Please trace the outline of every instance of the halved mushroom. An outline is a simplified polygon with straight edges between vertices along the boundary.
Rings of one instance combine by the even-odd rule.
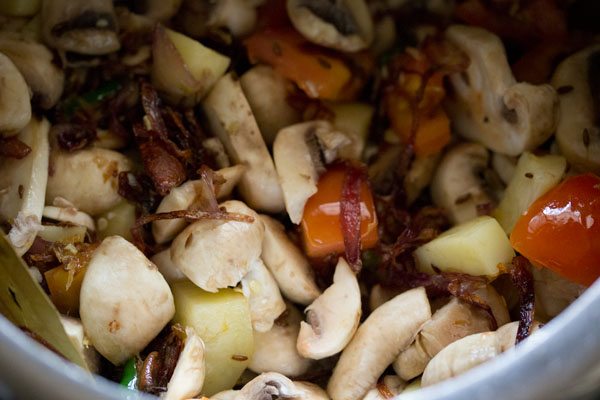
[[[204,383],[205,373],[205,360],[204,356],[205,350],[204,342],[196,333],[194,329],[190,327],[185,328],[186,337],[184,347],[179,356],[175,368],[167,386],[167,391],[160,399],[167,400],[183,400],[195,397],[201,392]]]
[[[208,27],[215,28],[226,28],[232,35],[237,37],[246,35],[252,31],[256,23],[257,18],[256,11],[256,7],[263,3],[265,0],[221,0],[214,3],[213,7],[210,11],[209,18],[207,23]]]
[[[26,126],[31,119],[32,111],[31,113],[30,94],[29,89],[23,76],[10,58],[0,52],[0,137],[5,137],[12,136]]]
[[[309,197],[316,193],[318,177],[324,170],[324,162],[331,162],[336,158],[337,150],[351,142],[345,134],[335,130],[329,122],[317,120],[292,125],[279,131],[273,145],[273,157],[283,192],[285,207],[293,224],[299,224],[302,218],[304,207]]]
[[[126,156],[116,151],[98,148],[88,148],[72,152],[67,152],[56,149],[52,150],[50,160],[51,172],[48,178],[46,197],[47,203],[51,203],[57,197],[61,197],[67,200],[80,210],[92,216],[100,214],[117,205],[122,199],[118,192],[118,172],[131,170],[132,164]]]
[[[241,390],[236,395],[235,400],[262,400],[288,398],[297,398],[301,393],[290,379],[280,374],[271,372],[261,374],[243,386]]]
[[[118,365],[143,349],[156,336],[175,314],[175,309],[173,296],[167,283],[154,265],[132,244],[117,236],[105,238],[92,254],[81,288],[80,301],[80,317],[86,332],[95,348],[113,364]]]
[[[517,161],[516,157],[507,156],[503,154],[497,153],[493,153],[491,160],[491,165],[495,172],[505,185],[508,185],[514,174],[516,167]]]
[[[478,216],[478,206],[487,206],[495,204],[492,196],[488,193],[483,176],[483,172],[487,168],[489,157],[488,151],[482,145],[475,143],[462,143],[449,150],[441,160],[434,175],[431,185],[431,194],[434,203],[446,210],[452,223],[459,224],[470,220]]]
[[[250,267],[247,274],[241,279],[241,283],[243,294],[248,298],[253,329],[258,332],[266,332],[272,329],[275,320],[285,311],[286,307],[276,282],[272,275],[266,267],[261,259],[257,258],[250,262]]]
[[[382,380],[363,397],[363,400],[386,400],[398,395],[403,391],[407,384],[405,381],[396,375],[385,375]]]
[[[170,284],[174,282],[180,281],[187,280],[187,276],[176,267],[171,258],[171,254],[169,249],[166,249],[157,253],[151,257],[151,261],[156,265],[159,271],[167,282]]]
[[[276,213],[284,209],[283,196],[273,162],[239,82],[229,73],[222,77],[215,85],[202,104],[212,131],[223,143],[231,159],[237,164],[246,164],[247,170],[239,183],[239,189],[242,196],[252,208],[257,210]]]
[[[591,170],[600,174],[600,123],[599,119],[600,101],[600,84],[598,76],[600,69],[600,46],[596,45],[587,48],[565,59],[557,68],[552,79],[552,84],[559,94],[560,102],[559,122],[556,131],[556,140],[562,154],[575,166],[584,170]]]
[[[431,310],[424,288],[416,288],[399,295],[376,309],[358,329],[356,333],[344,350],[333,372],[327,388],[328,393],[333,400],[355,400],[362,399],[371,388],[375,386],[378,378],[395,359],[412,341],[425,322],[431,318]]]
[[[288,299],[298,304],[307,305],[314,301],[321,293],[315,281],[313,270],[309,262],[302,252],[291,240],[286,234],[284,226],[273,218],[265,215],[258,216],[263,223],[265,230],[261,257],[267,267],[273,275],[283,295]]]
[[[18,69],[34,94],[34,101],[37,97],[42,108],[48,109],[54,106],[62,95],[64,82],[64,74],[62,69],[57,67],[53,62],[53,55],[45,45],[31,40],[19,40],[4,34],[0,36],[0,52],[8,56]]]
[[[402,379],[409,380],[422,374],[429,361],[446,346],[466,336],[476,333],[488,331],[490,327],[490,319],[483,310],[453,298],[450,302],[435,312],[430,320],[426,322],[413,343],[398,356],[393,365],[395,371]]]
[[[295,398],[301,400],[329,400],[329,397],[325,391],[319,386],[315,384],[309,382],[299,381],[294,381],[294,385],[296,389],[300,392]]]
[[[339,1],[319,0],[286,0],[288,15],[294,26],[305,38],[317,44],[347,52],[355,52],[367,48],[372,42],[374,35],[373,21],[368,6],[364,0],[343,0]]]
[[[297,342],[298,352],[305,357],[315,359],[320,359],[334,355],[343,350],[352,338],[358,327],[362,312],[361,305],[361,294],[356,276],[348,264],[343,258],[339,258],[333,278],[333,284],[328,288],[311,304],[305,310],[308,323],[302,321]]]
[[[541,85],[537,86],[526,83],[517,83],[511,71],[503,45],[497,36],[483,29],[476,27],[453,25],[445,33],[446,38],[470,57],[470,64],[466,72],[449,75],[453,93],[447,99],[447,107],[454,129],[465,138],[481,143],[493,151],[514,156],[538,146],[548,139],[554,131],[557,121],[558,98],[555,90],[549,85]]]
[[[120,47],[113,4],[112,0],[44,0],[41,11],[42,35],[48,45],[62,52],[68,51],[88,55],[102,55],[117,51]]]
[[[200,220],[190,225],[174,239],[170,248],[172,261],[190,280],[203,289],[210,292],[216,292],[221,288],[237,285],[248,272],[252,263],[259,259],[261,253],[264,228],[256,213],[242,202],[233,200],[220,204],[229,212],[236,212],[254,217],[254,222],[223,221],[215,220]]]
[[[49,151],[48,134],[50,126],[47,120],[38,120],[34,117],[27,126],[16,137],[31,148],[31,152],[22,159],[0,158],[0,219],[13,224],[9,235],[11,242],[19,254],[24,254],[30,247],[40,227],[48,178],[48,169]]]
[[[179,210],[187,210],[195,208],[201,208],[215,195],[219,200],[229,195],[245,171],[243,164],[230,167],[221,169],[216,173],[226,181],[221,185],[216,186],[214,194],[206,181],[201,179],[188,181],[176,188],[172,189],[170,193],[162,199],[156,211],[158,213],[169,212]],[[171,240],[180,232],[184,229],[187,223],[183,218],[154,221],[152,224],[152,231],[155,241],[160,244],[166,243]]]
[[[56,221],[69,223],[85,227],[91,231],[95,231],[95,223],[92,217],[85,213],[80,211],[71,203],[66,200],[59,197],[60,198],[55,198],[52,206],[45,206],[43,210],[42,216]]]
[[[271,372],[277,372],[289,377],[299,376],[305,373],[311,365],[311,360],[301,357],[296,348],[296,342],[302,319],[302,315],[293,304],[287,302],[287,308],[275,322],[273,326],[269,331],[263,332],[254,331],[254,343],[255,349],[248,368],[256,373]]]

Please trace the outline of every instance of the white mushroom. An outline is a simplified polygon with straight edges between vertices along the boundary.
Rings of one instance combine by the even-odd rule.
[[[29,88],[23,76],[10,58],[0,52],[0,137],[12,136],[27,125],[31,118],[32,113],[31,109]]]
[[[361,399],[376,383],[378,378],[395,359],[412,341],[422,326],[431,316],[431,310],[424,288],[417,288],[403,293],[377,308],[358,329],[356,333],[344,350],[334,370],[328,385],[327,391],[333,400],[354,400]]]
[[[333,127],[329,122],[316,120],[293,125],[283,129],[278,133],[273,146],[273,156],[281,184],[286,209],[292,222],[296,224],[300,223],[306,202],[317,190],[317,183],[319,175],[324,169],[323,162],[320,158],[322,153],[330,162],[334,160],[338,149],[350,143],[350,139],[343,133],[335,131]]]
[[[423,190],[429,185],[433,178],[440,160],[440,154],[431,155],[422,157],[416,157],[412,163],[411,166],[406,175],[403,183],[406,194],[407,201],[410,205],[418,198]]]
[[[495,289],[493,285],[489,284],[484,287],[475,291],[473,294],[477,297],[484,303],[488,305],[498,327],[505,325],[511,321],[505,298]]]
[[[598,75],[600,68],[600,45],[594,45],[574,54],[563,61],[556,70],[552,79],[552,84],[559,94],[560,102],[559,122],[556,131],[556,140],[562,154],[573,164],[582,170],[591,170],[600,174],[600,126],[598,122],[598,111],[600,100],[600,95],[598,91]]]
[[[505,185],[508,185],[512,178],[514,174],[516,168],[517,162],[517,158],[508,156],[498,153],[493,153],[491,160],[491,165],[494,170]]]
[[[280,374],[272,372],[261,374],[246,384],[236,395],[235,400],[264,400],[283,399],[288,398],[293,399],[298,397],[301,393],[290,379]]]
[[[48,141],[49,124],[47,120],[38,120],[33,118],[24,130],[20,132],[17,138],[30,147],[32,151],[22,159],[0,158],[0,219],[14,224],[9,234],[12,244],[20,255],[24,254],[32,244],[41,222],[48,177],[49,146]]]
[[[236,37],[243,36],[250,33],[253,29],[256,23],[257,16],[256,7],[263,3],[263,0],[221,0],[214,3],[214,7],[210,11],[210,15],[207,24],[209,27],[218,28],[224,27]]]
[[[296,348],[296,343],[302,319],[302,315],[293,304],[287,302],[287,308],[275,322],[272,328],[266,332],[254,331],[254,353],[249,364],[248,368],[254,372],[258,373],[269,372],[276,372],[291,377],[302,375],[307,371],[311,364],[310,360],[302,357],[298,352]]]
[[[240,83],[229,73],[219,79],[202,104],[212,131],[223,143],[230,157],[235,163],[246,165],[247,169],[239,184],[239,190],[244,199],[253,209],[274,213],[284,210],[283,197],[273,162],[259,129],[249,104],[242,90]]]
[[[118,192],[118,172],[131,170],[132,164],[126,156],[116,151],[98,148],[89,148],[72,152],[66,152],[56,149],[52,150],[50,160],[50,171],[46,194],[46,202],[50,203],[57,197],[61,197],[69,201],[79,210],[93,216],[100,214],[117,205],[122,199]]]
[[[473,334],[490,330],[490,317],[482,310],[454,298],[450,302],[435,312],[432,317],[423,327],[412,344],[400,354],[393,364],[394,370],[402,379],[409,380],[421,375],[429,361],[446,346],[464,337]]]
[[[405,381],[396,375],[385,375],[382,380],[363,397],[363,400],[387,400],[401,393],[407,385],[406,381]]]
[[[224,185],[218,185],[215,189],[215,194],[212,193],[212,189],[205,180],[200,179],[188,181],[178,187],[172,189],[170,193],[163,198],[156,211],[158,213],[170,212],[179,210],[202,209],[211,198],[215,195],[219,200],[229,195],[245,171],[245,167],[241,165],[220,169],[217,174],[225,180]],[[152,231],[155,241],[160,244],[166,243],[170,241],[180,232],[184,229],[187,224],[186,220],[178,217],[177,219],[161,220],[152,222]]]
[[[322,388],[315,384],[309,382],[299,381],[294,381],[294,385],[296,389],[300,393],[294,398],[301,400],[329,400],[329,397],[326,392]]]
[[[478,216],[477,206],[493,204],[493,200],[487,191],[482,175],[487,166],[489,158],[488,151],[481,145],[474,143],[464,143],[456,146],[447,152],[439,164],[433,178],[431,185],[431,193],[434,203],[446,210],[451,221],[456,225],[470,220]]]
[[[286,234],[284,226],[273,218],[265,215],[258,216],[263,223],[265,230],[261,258],[274,277],[283,295],[288,299],[296,303],[304,305],[308,305],[318,297],[321,292],[316,283],[311,265],[300,249],[296,246]]]
[[[377,284],[372,287],[369,297],[369,309],[372,311],[401,293],[398,289],[385,287],[379,284]]]
[[[299,112],[289,105],[287,98],[290,91],[288,87],[292,84],[287,81],[271,67],[266,65],[257,65],[241,76],[240,82],[255,117],[258,125],[265,141],[268,145],[272,144],[279,130],[291,125],[300,121],[300,117]]]
[[[80,317],[86,332],[95,348],[113,364],[118,365],[143,349],[162,329],[174,315],[175,311],[173,296],[167,283],[154,265],[135,246],[118,236],[105,238],[91,256],[80,292]]]
[[[190,280],[203,289],[210,292],[216,292],[221,288],[237,285],[250,269],[250,265],[260,257],[264,232],[264,228],[256,213],[242,202],[233,200],[220,204],[229,212],[236,212],[254,217],[254,222],[225,221],[215,220],[200,220],[190,225],[173,240],[171,247],[171,258],[176,267],[184,273]]]
[[[305,357],[315,359],[320,359],[334,355],[343,350],[352,338],[358,327],[362,312],[361,305],[361,295],[356,275],[344,259],[339,257],[333,279],[333,284],[328,288],[311,304],[305,310],[308,323],[302,321],[297,343],[298,352]]]
[[[167,282],[170,284],[178,281],[187,280],[186,275],[181,272],[173,262],[171,258],[171,253],[169,249],[167,249],[157,253],[151,257],[151,261],[156,265],[159,271]]]
[[[373,21],[366,2],[362,0],[345,0],[339,1],[317,0],[287,0],[287,7],[288,15],[294,26],[304,37],[317,44],[347,52],[354,52],[364,49],[370,45],[374,37]]]
[[[205,360],[204,356],[205,350],[204,342],[196,333],[194,329],[190,327],[185,328],[186,337],[183,349],[180,354],[175,368],[167,386],[167,391],[161,398],[165,400],[184,400],[194,397],[200,393],[204,384],[205,372]]]
[[[558,100],[555,90],[549,85],[536,86],[526,83],[517,83],[512,73],[501,41],[497,36],[481,28],[456,25],[450,27],[446,32],[446,38],[470,57],[470,65],[464,73],[457,73],[450,76],[453,92],[448,98],[447,107],[454,129],[465,138],[481,143],[493,151],[514,156],[538,146],[548,139],[554,131],[556,125]]]
[[[64,74],[62,69],[56,66],[53,62],[53,55],[45,45],[31,40],[20,40],[12,38],[7,35],[0,35],[0,52],[8,56],[18,69],[40,104],[42,108],[48,109],[54,106],[62,95],[64,82]]]
[[[250,262],[250,267],[248,272],[241,280],[243,294],[248,298],[253,329],[258,332],[268,332],[273,326],[274,322],[284,311],[286,307],[276,282],[272,275],[266,267],[261,259],[257,258]]]
[[[99,355],[91,344],[84,331],[83,325],[79,319],[68,317],[61,315],[60,320],[65,331],[65,332],[77,350],[81,355],[87,366],[89,371],[94,373],[98,373],[100,368],[100,359]]]
[[[95,223],[92,217],[85,213],[80,211],[71,203],[64,199],[59,197],[54,199],[52,206],[45,206],[42,213],[43,217],[55,220],[61,222],[65,222],[85,227],[91,231],[95,231]]]

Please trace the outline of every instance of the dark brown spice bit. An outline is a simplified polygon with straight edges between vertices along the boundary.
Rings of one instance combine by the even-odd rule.
[[[23,185],[19,185],[18,188],[18,195],[21,200],[23,197],[24,191],[24,187]]]
[[[590,143],[590,134],[588,128],[584,128],[582,133],[582,137],[583,143],[586,148],[589,147]]]
[[[563,95],[569,93],[574,90],[574,87],[571,85],[564,85],[566,86],[561,86],[556,89],[556,90],[559,95]]]
[[[96,129],[92,126],[88,124],[82,124],[63,123],[54,125],[51,129],[51,135],[55,136],[59,145],[62,149],[70,152],[82,149],[89,145],[96,137]]]
[[[528,172],[524,174],[525,177],[529,179],[532,179],[534,177],[533,173],[529,172]]]
[[[248,360],[248,357],[243,355],[232,355],[231,358],[232,360],[237,361],[244,361]]]
[[[272,50],[275,55],[279,57],[281,57],[283,54],[282,50],[280,46],[277,42],[273,42],[272,46]]]
[[[519,313],[520,317],[516,340],[516,345],[529,336],[534,320],[535,299],[534,284],[533,277],[529,269],[529,261],[525,258],[521,256],[516,256],[509,265],[507,265],[510,276],[513,283],[516,287],[519,293]]]
[[[458,205],[462,204],[466,202],[472,198],[472,193],[468,192],[460,196],[455,200],[455,204]]]

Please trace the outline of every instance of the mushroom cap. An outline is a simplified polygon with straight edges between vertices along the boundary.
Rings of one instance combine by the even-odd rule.
[[[95,224],[94,219],[87,214],[78,210],[72,205],[65,204],[60,206],[56,205],[49,206],[45,206],[42,213],[43,217],[62,222],[65,222],[85,227],[91,231],[95,231]]]
[[[268,372],[259,375],[243,386],[241,390],[237,392],[235,399],[238,400],[266,400],[282,398],[296,398],[301,392],[295,388],[294,383],[288,378],[280,374],[272,372]]]
[[[143,349],[162,329],[174,315],[175,311],[173,296],[167,283],[154,265],[135,246],[119,236],[112,236],[104,239],[92,255],[82,284],[80,296],[80,317],[86,332],[95,348],[113,364],[118,365]]]
[[[311,304],[305,310],[308,322],[301,322],[297,343],[298,352],[305,357],[315,359],[320,359],[331,356],[343,350],[352,338],[358,327],[362,312],[361,305],[361,294],[356,276],[348,264],[343,258],[339,258],[333,278],[333,284],[328,288]]]
[[[160,396],[164,400],[184,400],[195,397],[201,392],[205,376],[205,360],[204,356],[205,350],[204,342],[196,333],[194,329],[190,327],[185,327],[186,336],[184,347],[179,356],[175,368],[167,386],[167,391],[164,396]]]
[[[69,201],[79,210],[93,216],[100,214],[107,211],[118,204],[122,199],[118,192],[118,172],[132,170],[132,164],[126,156],[116,151],[99,148],[88,148],[72,152],[66,152],[56,149],[52,149],[50,157],[50,164],[53,172],[49,175],[46,193],[46,202],[51,203],[57,197],[61,197]]]
[[[313,270],[309,262],[302,252],[285,233],[285,229],[283,225],[271,217],[264,215],[258,216],[263,223],[265,230],[261,258],[274,277],[283,295],[288,299],[296,303],[304,305],[308,305],[318,297],[321,292],[315,281]]]
[[[171,254],[169,248],[155,254],[151,257],[151,261],[156,265],[159,271],[167,282],[170,284],[178,281],[187,280],[186,275],[181,272],[173,262],[171,259]]]
[[[171,247],[171,258],[176,267],[198,286],[209,292],[215,292],[220,288],[231,286],[236,286],[249,270],[251,263],[260,257],[264,232],[264,228],[256,213],[242,202],[232,200],[225,202],[221,205],[229,212],[236,212],[252,216],[255,221],[250,223],[246,222],[214,220],[202,220],[195,222],[182,231],[173,241]]]
[[[4,137],[11,136],[26,126],[31,119],[32,114],[30,100],[30,94],[29,89],[25,80],[21,73],[10,58],[0,52],[0,90],[0,137]]]

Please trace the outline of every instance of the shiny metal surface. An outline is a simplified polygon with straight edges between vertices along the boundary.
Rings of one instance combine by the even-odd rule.
[[[480,367],[474,369],[456,378],[422,390],[399,396],[403,400],[461,400],[520,399],[543,400],[586,399],[600,387],[600,282],[599,280],[565,311],[517,348]],[[145,399],[150,398],[126,390],[102,378],[95,378],[75,366],[68,363],[24,335],[7,320],[0,316],[0,399],[39,399],[88,400]]]

